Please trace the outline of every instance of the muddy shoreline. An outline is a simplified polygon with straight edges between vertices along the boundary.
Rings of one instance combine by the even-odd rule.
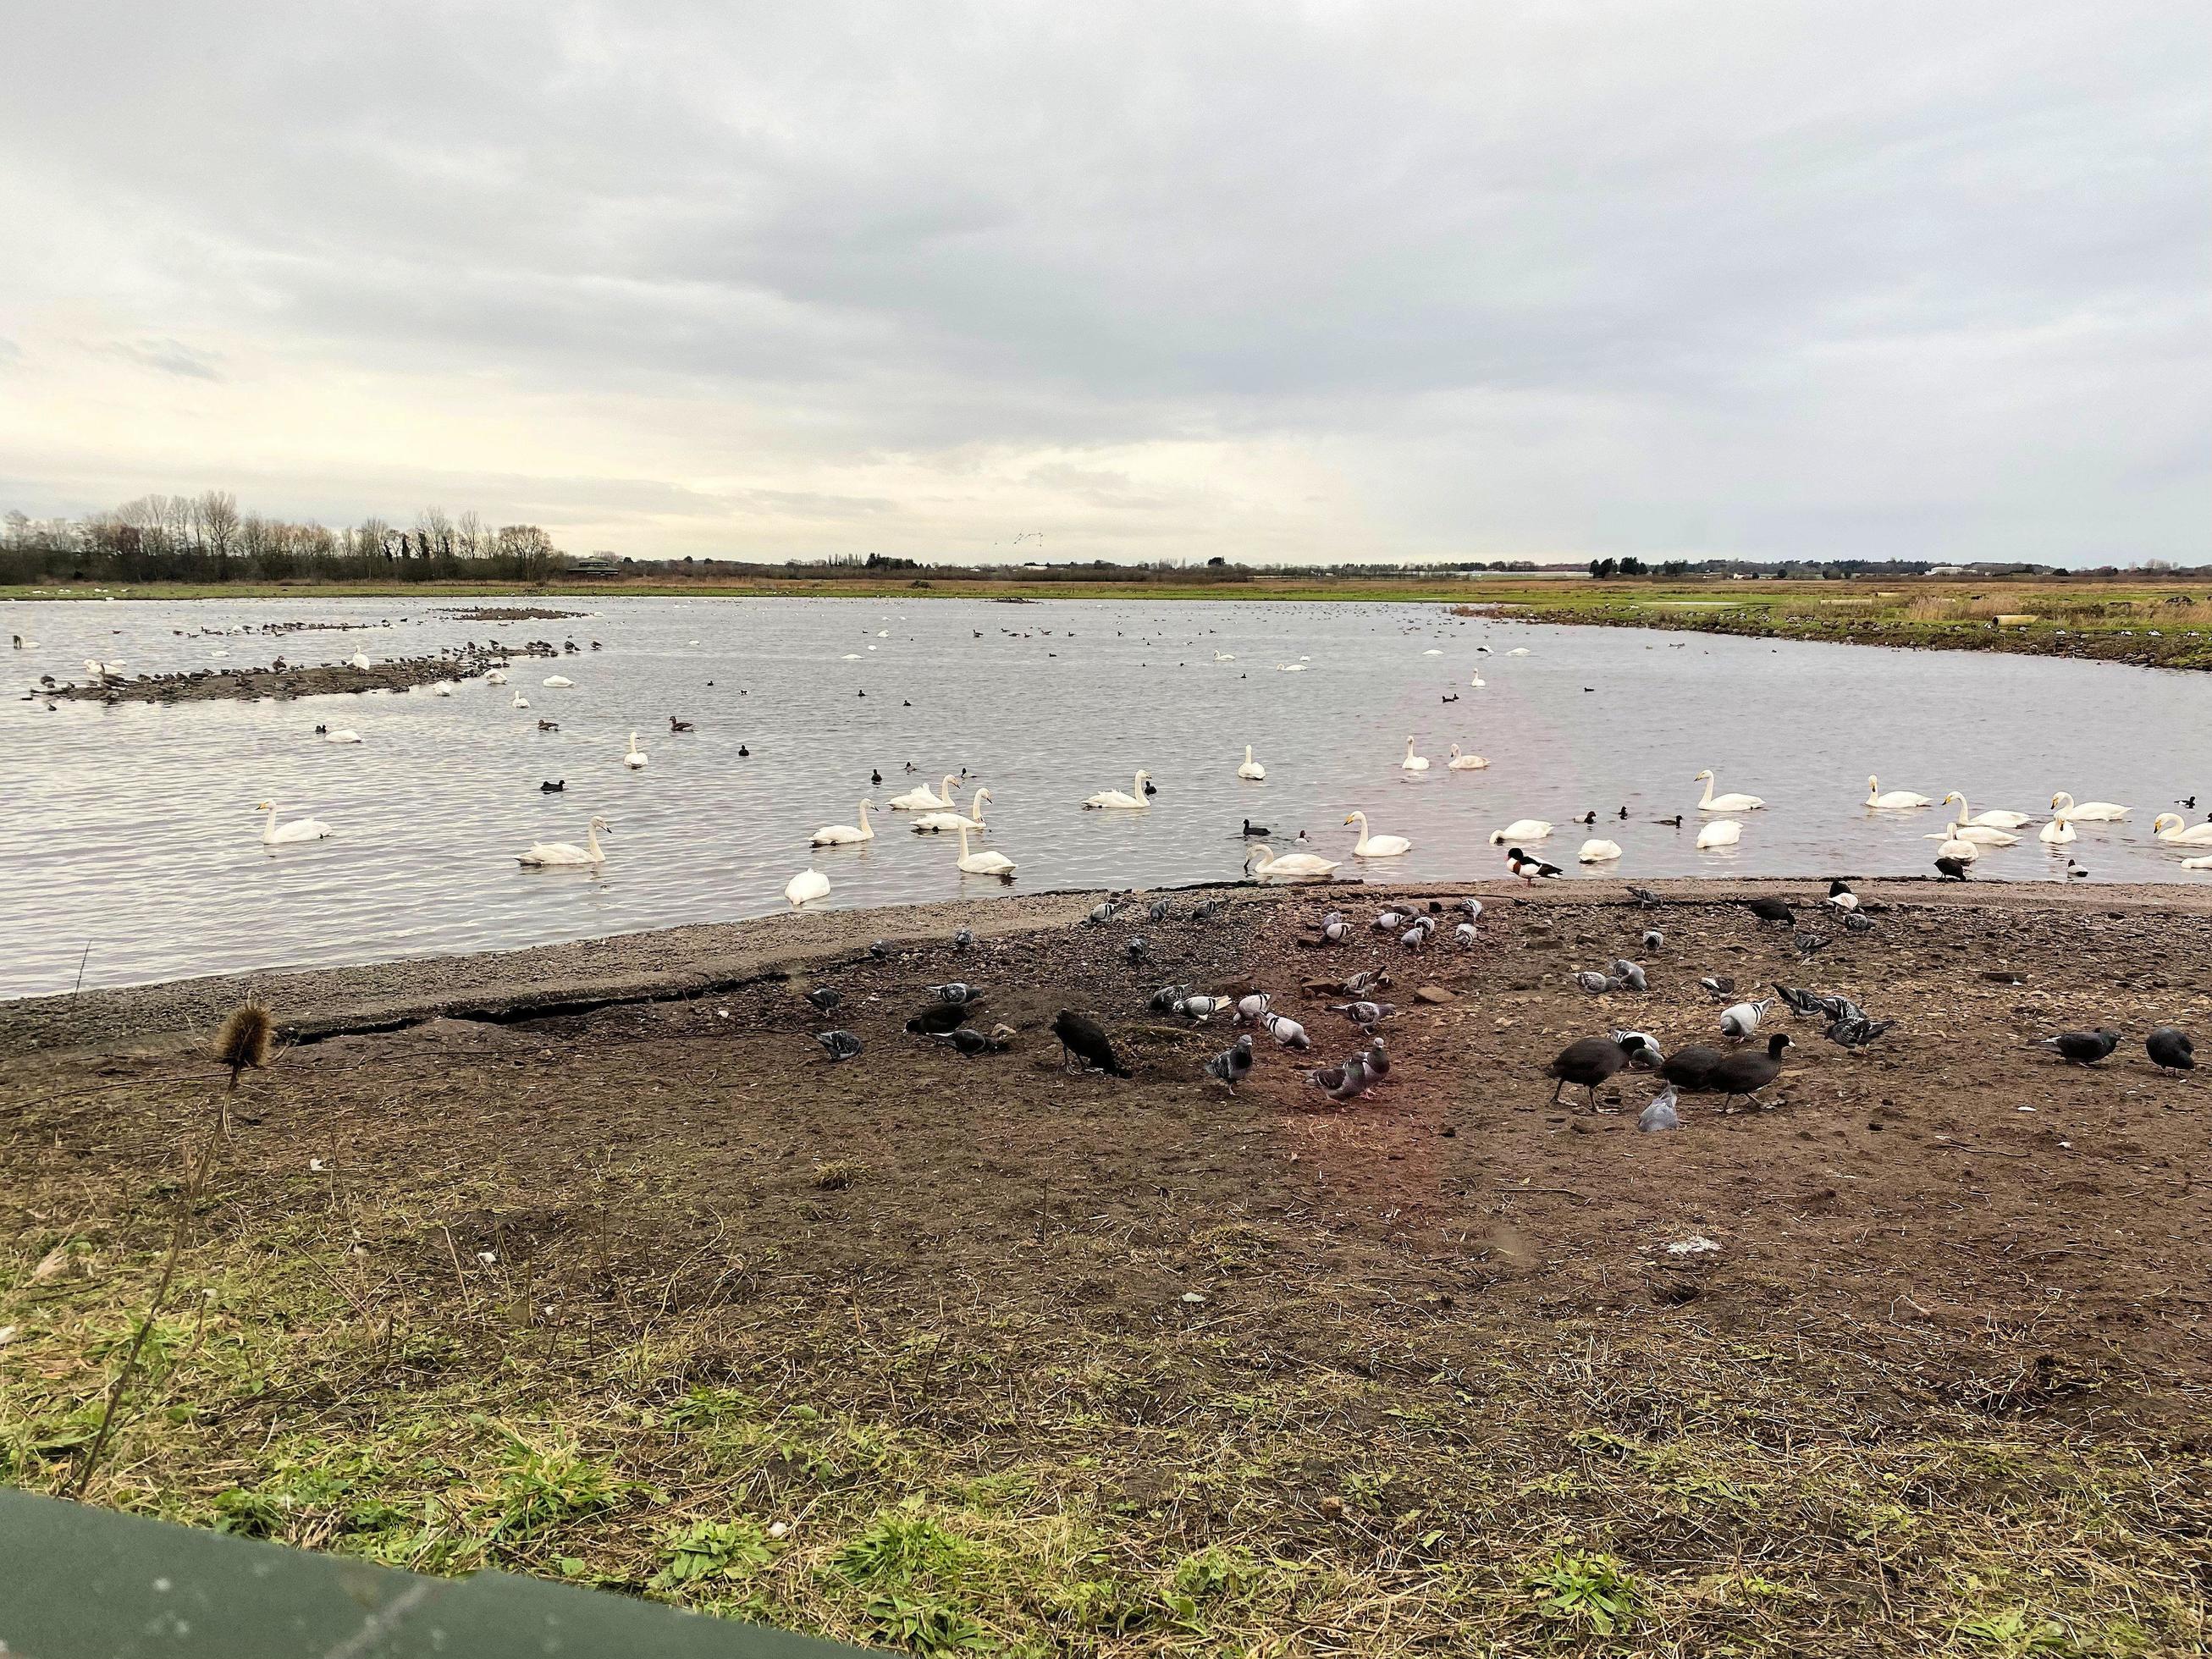
[[[1972,1619],[2079,1634],[2078,1652],[2202,1651],[2212,1415],[2212,1085],[2151,1066],[2141,1038],[2156,1023],[2212,1035],[2212,890],[1862,882],[1871,932],[1821,912],[1826,882],[1654,882],[1655,909],[1598,878],[1523,892],[1489,883],[1472,949],[1449,942],[1459,887],[1192,890],[1084,927],[1095,892],[776,917],[494,954],[155,985],[0,1006],[0,1425],[8,1481],[66,1492],[119,1340],[161,1267],[181,1145],[227,1127],[153,1369],[89,1500],[447,1573],[495,1566],[893,1646],[917,1595],[968,1649],[1169,1659],[1191,1652],[1553,1653],[1575,1644],[1553,1596],[1595,1583],[1621,1610],[1607,1651],[1785,1654],[1948,1652]],[[1546,1065],[1570,1039],[1632,1026],[1670,1049],[1722,1042],[1708,975],[1848,994],[1897,1028],[1850,1050],[1777,1002],[1767,1022],[1795,1045],[1754,1109],[1686,1095],[1676,1130],[1638,1132],[1650,1078],[1622,1073],[1583,1104],[1554,1101]],[[1311,1034],[1306,1054],[1256,1033],[1255,1068],[1232,1091],[1204,1069],[1236,1032],[1147,1007],[1164,981],[1228,995],[1263,988]],[[1334,1006],[1355,973],[1385,973],[1390,1079],[1357,1103],[1333,1103],[1305,1076],[1368,1042]],[[288,1039],[229,1096],[205,1058],[210,1033],[246,994],[265,997]],[[1011,1048],[968,1058],[905,1024],[949,980],[981,988],[975,1024],[1012,1027]],[[1049,1024],[1062,1007],[1095,1012],[1131,1077],[1065,1071]],[[2108,1023],[2130,1040],[2101,1066],[2068,1066],[2036,1038]],[[1624,955],[1649,969],[1649,991],[1587,994],[1569,975]],[[1445,939],[1411,950],[1370,919],[1436,902]],[[682,1578],[667,1568],[685,1547],[729,1550],[729,1576]],[[1739,901],[1759,894],[1804,901],[1796,928],[1764,923]],[[833,1064],[811,1039],[830,1025],[861,1036],[859,1057]],[[1316,933],[1331,907],[1354,924],[1340,945]]]
[[[516,657],[550,657],[560,653],[544,641],[522,646],[469,647],[429,655],[376,662],[365,670],[347,663],[191,670],[177,673],[34,686],[28,696],[106,702],[289,700],[305,697],[405,690],[420,685],[477,678]]]

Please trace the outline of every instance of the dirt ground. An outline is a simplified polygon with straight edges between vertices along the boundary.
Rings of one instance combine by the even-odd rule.
[[[2157,1072],[2141,1044],[2155,1024],[2212,1036],[2212,908],[2200,894],[1863,884],[1876,927],[1850,934],[1819,915],[1820,884],[1666,884],[1656,910],[1595,879],[1486,896],[1477,945],[1408,951],[1367,923],[1387,903],[1453,906],[1461,889],[1238,892],[1218,920],[1145,920],[1146,895],[1103,927],[1077,926],[1096,894],[817,918],[264,981],[258,988],[297,1041],[243,1084],[146,1372],[91,1488],[96,1500],[441,1571],[496,1564],[922,1652],[2181,1653],[2203,1651],[2212,1573],[2212,1188],[2196,1178],[2212,1125],[2212,1082]],[[204,1143],[218,1097],[204,1040],[240,985],[200,981],[0,1009],[0,1479],[66,1491],[170,1235],[183,1147]],[[1898,1029],[1853,1052],[1776,1005],[1788,1069],[1753,1109],[1686,1097],[1678,1131],[1638,1133],[1650,1079],[1623,1073],[1594,1113],[1552,1103],[1545,1065],[1566,1041],[1626,1024],[1676,1045],[1720,1041],[1706,974],[1847,994]],[[1313,1034],[1311,1055],[1274,1048],[1233,1094],[1201,1070],[1234,1033],[1146,1011],[1146,992],[1168,980],[1229,994],[1264,988]],[[1364,968],[1389,973],[1390,1082],[1355,1105],[1332,1105],[1304,1074],[1364,1042],[1321,990]],[[970,1059],[901,1029],[935,981],[984,986],[975,1024],[1016,1027],[1012,1051]],[[1136,1076],[1067,1073],[1047,1027],[1060,1007],[1096,1011]],[[2034,1039],[2105,1024],[2131,1039],[2100,1067],[2069,1067]],[[1585,994],[1568,976],[1622,955],[1646,964],[1650,992]],[[1797,930],[1759,922],[1735,896],[1761,890],[1808,901]],[[859,1059],[832,1065],[808,1036],[834,1024],[864,1038]],[[1355,924],[1343,946],[1312,942],[1328,908]],[[844,998],[825,1019],[801,995],[821,986]],[[1831,939],[1808,963],[1793,930]]]

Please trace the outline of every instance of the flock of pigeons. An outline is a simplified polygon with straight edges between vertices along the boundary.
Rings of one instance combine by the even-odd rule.
[[[1775,982],[1772,996],[1740,997],[1733,978],[1712,974],[1696,982],[1720,1006],[1717,1022],[1722,1046],[1690,1042],[1667,1052],[1648,1031],[1621,1028],[1568,1043],[1547,1066],[1554,1104],[1569,1086],[1583,1090],[1588,1109],[1598,1111],[1598,1091],[1624,1071],[1655,1073],[1662,1085],[1639,1113],[1638,1128],[1650,1133],[1678,1128],[1682,1094],[1718,1095],[1723,1111],[1740,1101],[1753,1104],[1782,1074],[1790,1035],[1765,1030],[1778,1002],[1844,1049],[1863,1048],[1896,1027],[1897,1020],[1874,1018],[1849,996]],[[1260,989],[1231,998],[1167,982],[1149,990],[1146,1009],[1204,1025],[1220,1018],[1249,1029],[1203,1063],[1203,1075],[1233,1091],[1254,1069],[1259,1036],[1285,1051],[1304,1054],[1314,1046],[1306,1025],[1274,1008],[1273,994]],[[1353,1027],[1363,1044],[1339,1063],[1308,1072],[1307,1081],[1339,1105],[1358,1102],[1390,1078],[1393,1061],[1378,1027],[1397,1010],[1376,996],[1391,984],[1387,969],[1357,971],[1334,986],[1347,1000],[1326,1005]],[[1018,1034],[1005,1024],[978,1030],[971,1017],[986,994],[978,985],[957,980],[927,988],[929,1000],[904,1028],[970,1056],[1006,1051]],[[1842,932],[1865,933],[1875,927],[1869,909],[1845,881],[1835,880],[1816,908],[1832,931],[1808,927],[1791,901],[1770,896],[1735,901],[1761,924],[1787,927],[1801,957],[1808,961]],[[1385,908],[1368,925],[1411,952],[1425,950],[1445,931],[1461,951],[1475,947],[1483,902],[1469,896],[1452,908],[1432,898],[1424,909]],[[1125,1078],[1133,1075],[1104,1025],[1092,1014],[1063,1008],[1052,1021],[1064,1065]],[[1648,994],[1651,975],[1642,963],[1620,957],[1604,970],[1575,969],[1571,981],[1590,994]],[[2063,1031],[2039,1041],[2069,1063],[2099,1065],[2126,1039],[2118,1030]],[[2146,1055],[2162,1070],[2194,1070],[2192,1039],[2177,1028],[2159,1027],[2145,1038]],[[1352,924],[1339,908],[1322,915],[1309,946],[1342,945],[1352,937]],[[860,1055],[863,1040],[842,1028],[814,1036],[833,1062]],[[1126,894],[1103,900],[1077,926],[1103,927],[1124,913]],[[1154,963],[1152,942],[1140,932],[1128,936],[1122,949],[1133,970]],[[1202,924],[1217,919],[1228,907],[1224,898],[1196,904],[1188,919]],[[1175,900],[1164,896],[1148,906],[1145,921],[1158,925],[1175,917]],[[1662,909],[1668,901],[1645,887],[1629,886],[1628,894],[1644,910]],[[1646,956],[1664,951],[1666,933],[1647,925],[1640,940]],[[834,988],[809,991],[808,1000],[826,1014],[842,1000]],[[956,954],[975,947],[974,933],[963,927],[951,939]],[[882,957],[891,947],[879,940],[870,952]]]

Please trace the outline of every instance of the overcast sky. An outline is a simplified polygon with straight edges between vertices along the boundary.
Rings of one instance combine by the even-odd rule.
[[[2212,559],[2212,6],[2071,0],[1475,3],[749,4],[35,4],[0,0],[0,508],[75,514],[146,491],[232,488],[250,507],[338,522],[437,506],[547,524],[565,546],[643,555],[1012,556],[1015,535],[1041,531],[1047,557],[1479,558],[1641,555]]]

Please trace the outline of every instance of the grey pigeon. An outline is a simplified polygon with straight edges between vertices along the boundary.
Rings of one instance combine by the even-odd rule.
[[[1875,925],[1872,917],[1863,911],[1854,909],[1844,916],[1843,924],[1846,931],[1854,933],[1869,933],[1874,930]]]
[[[1172,901],[1164,897],[1155,902],[1147,911],[1147,921],[1156,924],[1169,920],[1172,913]]]
[[[1661,896],[1646,888],[1630,884],[1626,890],[1631,897],[1643,908],[1660,908],[1666,902]]]
[[[1236,1014],[1240,1022],[1256,1023],[1268,1012],[1272,1000],[1268,993],[1256,992],[1244,996],[1237,1002]]]
[[[964,1006],[981,999],[984,994],[981,988],[967,982],[957,981],[927,987],[927,990],[933,1001]]]
[[[1367,1082],[1363,1059],[1357,1054],[1347,1060],[1338,1071],[1338,1081],[1328,1090],[1329,1097],[1334,1102],[1346,1103],[1358,1098],[1366,1091]]]
[[[1459,907],[1467,915],[1470,922],[1478,921],[1484,910],[1484,906],[1480,899],[1467,896],[1459,901]]]
[[[868,947],[868,952],[871,957],[878,959],[887,957],[891,952],[891,948],[887,940],[878,939],[872,942]],[[956,950],[961,948],[960,935],[956,934],[954,943]]]
[[[1680,1126],[1676,1107],[1677,1097],[1674,1086],[1669,1084],[1647,1104],[1638,1117],[1638,1127],[1640,1132],[1655,1133],[1675,1129]]]
[[[1820,951],[1828,947],[1833,942],[1831,936],[1808,932],[1801,932],[1794,934],[1794,943],[1802,960],[1808,960]]]
[[[847,1060],[858,1056],[863,1050],[862,1040],[854,1033],[841,1029],[815,1034],[812,1040],[821,1046],[833,1062]]]
[[[1646,930],[1642,936],[1642,946],[1649,953],[1656,953],[1662,949],[1665,942],[1665,933],[1661,930],[1654,928]]]
[[[1859,1014],[1833,1021],[1823,1033],[1828,1039],[1847,1048],[1853,1048],[1867,1045],[1895,1026],[1897,1023],[1894,1019],[1875,1021]]]
[[[1248,1075],[1255,1062],[1249,1034],[1239,1037],[1236,1044],[1209,1059],[1206,1064],[1206,1073],[1233,1087]]]
[[[1773,1005],[1772,998],[1736,1003],[1723,1010],[1720,1017],[1720,1025],[1724,1035],[1741,1040],[1747,1039],[1756,1035],[1763,1020]]]
[[[837,1006],[842,1000],[841,992],[827,988],[820,988],[805,993],[805,1000],[818,1011],[825,1013]]]
[[[1576,971],[1571,976],[1574,983],[1583,991],[1595,994],[1607,993],[1616,988],[1614,981],[1604,974],[1586,969]]]
[[[1701,978],[1697,983],[1717,1001],[1735,994],[1735,984],[1731,976],[1712,975]]]
[[[1401,934],[1400,944],[1409,950],[1419,949],[1425,945],[1434,929],[1425,917],[1415,925]]]
[[[963,927],[956,932],[952,939],[952,947],[956,952],[964,952],[976,945],[976,937],[971,929]]]
[[[942,1040],[948,1042],[963,1055],[970,1056],[1005,1049],[1013,1035],[1012,1028],[1000,1025],[987,1035],[970,1027],[962,1026],[942,1035]]]
[[[1371,925],[1375,930],[1383,932],[1395,931],[1407,918],[1400,912],[1392,908],[1380,913],[1374,918]]]
[[[1224,1011],[1231,1006],[1228,999],[1200,994],[1194,994],[1184,998],[1174,1005],[1173,1012],[1200,1023],[1206,1022],[1215,1014]]]
[[[1370,1083],[1382,1081],[1388,1077],[1391,1069],[1391,1063],[1382,1038],[1377,1036],[1362,1058],[1366,1074]]]
[[[1393,1006],[1366,1000],[1356,1000],[1341,1005],[1330,1005],[1330,1011],[1345,1014],[1353,1024],[1364,1026],[1374,1024],[1394,1012]]]
[[[1152,1012],[1164,1013],[1174,1012],[1176,1005],[1188,994],[1188,988],[1179,985],[1168,985],[1154,990],[1147,999],[1147,1007]]]
[[[1608,971],[1611,976],[1621,985],[1631,990],[1640,993],[1649,991],[1648,981],[1644,971],[1640,965],[1625,959],[1615,959],[1610,965]]]
[[[1370,991],[1382,988],[1389,983],[1389,975],[1378,970],[1362,970],[1355,973],[1341,983],[1340,988],[1346,995],[1354,998],[1364,998]]]
[[[1322,918],[1321,925],[1322,938],[1327,942],[1333,944],[1342,942],[1348,933],[1348,925],[1340,912],[1331,911]]]
[[[1815,994],[1805,988],[1784,986],[1778,982],[1774,986],[1775,991],[1786,1006],[1797,1014],[1808,1018],[1822,1013],[1822,1000]]]
[[[1304,1027],[1297,1022],[1281,1015],[1269,1012],[1262,1015],[1261,1021],[1262,1026],[1281,1047],[1296,1051],[1306,1051],[1311,1045]]]
[[[1459,923],[1455,927],[1454,934],[1455,943],[1463,950],[1474,948],[1477,939],[1476,926],[1470,921]]]
[[[1663,1062],[1663,1056],[1656,1042],[1649,1033],[1633,1030],[1614,1030],[1608,1033],[1609,1040],[1629,1051],[1631,1069],[1658,1070]]]
[[[1138,935],[1128,939],[1125,946],[1127,959],[1132,965],[1140,965],[1149,961],[1150,942],[1143,936]]]
[[[1110,900],[1102,902],[1092,908],[1079,925],[1094,927],[1103,925],[1114,919],[1117,913],[1116,908]]]
[[[1195,922],[1211,922],[1224,914],[1228,907],[1228,900],[1218,899],[1198,906],[1192,913],[1191,920]]]

